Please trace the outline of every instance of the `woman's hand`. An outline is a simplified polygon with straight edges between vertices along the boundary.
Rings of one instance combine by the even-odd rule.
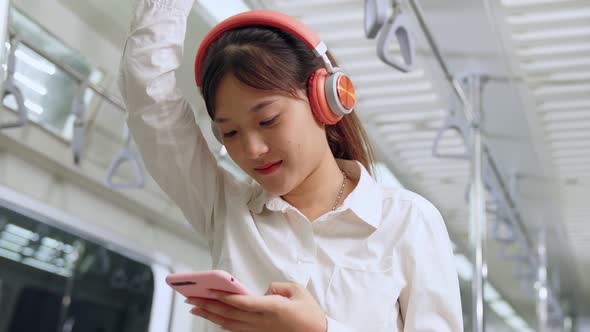
[[[227,330],[234,332],[271,332],[280,331],[289,332],[293,331],[326,332],[327,328],[326,316],[310,293],[301,285],[294,283],[273,282],[264,296],[236,295],[223,292],[211,291],[212,296],[216,296],[215,300],[199,298],[189,298],[186,302],[195,306],[190,312],[217,324]]]

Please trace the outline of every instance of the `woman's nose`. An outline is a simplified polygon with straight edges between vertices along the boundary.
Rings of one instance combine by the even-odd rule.
[[[242,147],[245,154],[247,158],[252,160],[259,159],[261,155],[265,154],[269,149],[263,137],[257,133],[252,133],[254,134],[245,135],[243,141],[242,140],[243,145]]]

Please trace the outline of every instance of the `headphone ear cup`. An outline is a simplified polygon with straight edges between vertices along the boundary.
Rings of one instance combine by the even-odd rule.
[[[326,80],[329,75],[324,67],[313,72],[308,81],[308,96],[312,112],[321,123],[328,125],[336,124],[343,116],[338,115],[333,112],[327,100],[325,90]]]
[[[212,121],[210,123],[212,132],[214,136],[219,143],[223,145],[223,138],[218,126]]]

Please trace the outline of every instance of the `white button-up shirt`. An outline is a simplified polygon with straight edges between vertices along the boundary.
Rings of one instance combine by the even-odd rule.
[[[160,186],[179,206],[188,220],[208,241],[214,268],[226,270],[234,275],[255,294],[263,294],[272,281],[290,281],[304,285],[326,313],[330,332],[372,331],[458,332],[463,330],[458,281],[449,237],[442,218],[436,208],[421,196],[403,189],[383,188],[377,184],[361,164],[353,161],[339,161],[345,171],[358,181],[356,187],[335,211],[331,211],[311,222],[294,207],[279,197],[268,194],[254,181],[239,181],[218,165],[196,123],[192,108],[176,87],[175,71],[181,63],[187,18],[194,0],[138,0],[134,7],[134,13],[121,64],[120,79],[121,90],[128,110],[128,123],[148,169]],[[207,331],[222,331],[219,327],[210,323]]]

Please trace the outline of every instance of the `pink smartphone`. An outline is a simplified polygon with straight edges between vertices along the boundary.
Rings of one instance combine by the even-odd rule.
[[[226,271],[220,270],[210,270],[208,271],[193,272],[169,274],[166,278],[167,284],[184,296],[189,297],[211,298],[209,294],[208,290],[218,290],[235,294],[249,295],[250,293],[239,281]]]

